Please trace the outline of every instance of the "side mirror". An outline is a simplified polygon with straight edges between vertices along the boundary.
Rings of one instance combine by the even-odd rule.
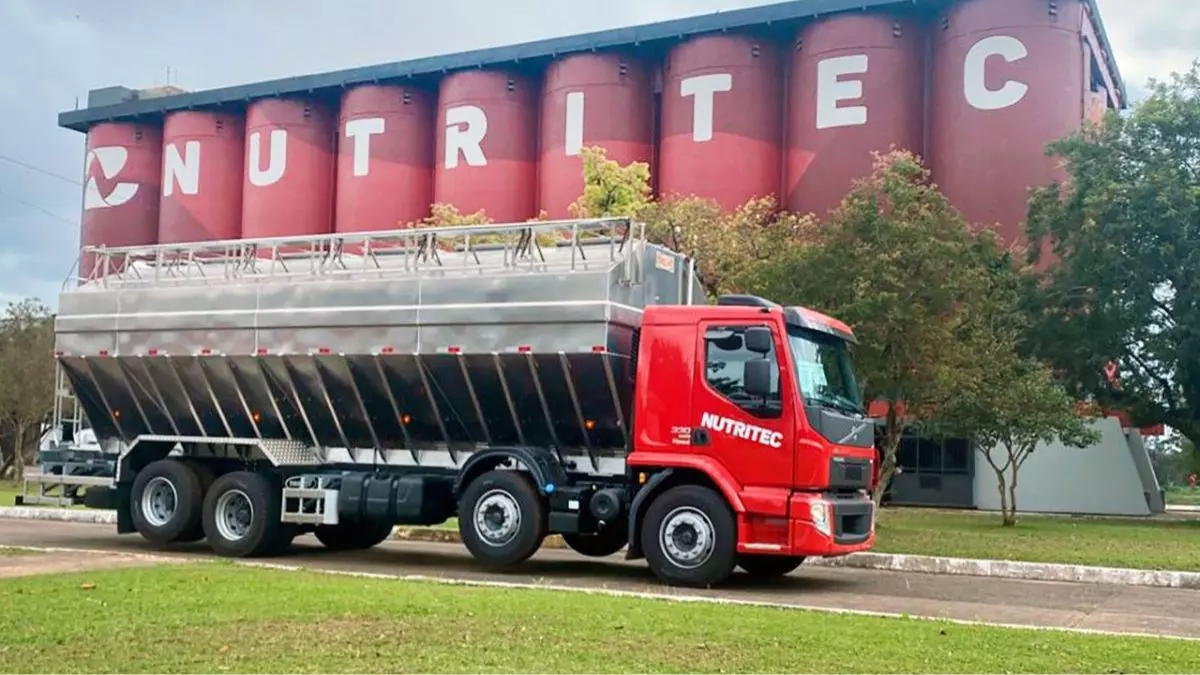
[[[770,352],[773,345],[773,339],[770,329],[765,327],[751,327],[746,329],[744,336],[744,345],[747,350],[758,354],[766,354]]]
[[[752,396],[766,398],[771,392],[771,361],[767,359],[754,359],[744,363],[744,389],[746,393]]]

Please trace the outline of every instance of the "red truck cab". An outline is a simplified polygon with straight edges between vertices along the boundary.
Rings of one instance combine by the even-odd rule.
[[[650,306],[645,309],[637,352],[632,451],[627,461],[631,469],[650,476],[666,467],[709,482],[724,497],[736,520],[736,551],[739,563],[774,557],[775,566],[795,566],[808,556],[836,556],[869,549],[874,545],[874,509],[868,493],[875,479],[874,423],[867,416],[850,362],[849,345],[856,341],[850,328],[838,320],[804,308],[787,308],[751,296],[724,296],[716,306]]]

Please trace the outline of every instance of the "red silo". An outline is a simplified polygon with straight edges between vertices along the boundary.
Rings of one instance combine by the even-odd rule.
[[[434,201],[455,206],[461,213],[473,213],[482,209],[495,222],[520,222],[536,216],[537,92],[533,82],[521,75],[499,71],[473,70],[448,75],[441,81],[439,93]]]
[[[748,36],[724,35],[697,37],[674,48],[668,56],[662,100],[661,140],[658,169],[659,192],[664,195],[692,195],[714,199],[727,209],[733,209],[751,199],[770,196],[777,198],[780,187],[783,77],[779,53],[771,43]]]
[[[952,203],[971,221],[996,226],[1007,242],[1022,241],[1029,187],[1047,184],[1056,177],[1056,159],[1045,156],[1046,144],[1081,128],[1086,88],[1081,33],[1084,9],[1078,0],[1059,0],[1056,4],[1038,0],[972,0],[951,6],[934,32],[934,60],[928,159],[935,180]]]
[[[435,102],[428,92],[409,86],[364,85],[350,90],[342,97],[339,130],[335,232],[359,232],[397,229],[426,217],[433,197],[433,166],[435,142]]]
[[[872,173],[872,151],[885,152],[893,146],[923,155],[924,93],[924,41],[920,28],[914,20],[882,14],[847,13],[811,23],[800,34],[788,85],[788,148],[785,187],[787,209],[799,213],[813,213],[823,218],[849,191],[854,180]]]
[[[252,103],[246,112],[245,173],[242,213],[242,237],[251,238],[324,234],[332,231],[335,133],[333,117],[328,109],[316,103],[297,99],[264,99]]]
[[[236,239],[241,236],[242,199],[244,159],[244,121],[240,116],[224,113],[192,111],[179,111],[166,116],[163,135],[163,178],[157,239],[159,243],[178,243]]]
[[[653,157],[653,94],[650,73],[642,62],[627,56],[615,54],[582,54],[567,57],[552,64],[546,72],[542,92],[540,132],[539,194],[540,208],[552,219],[570,218],[569,206],[581,196],[583,188],[582,163],[579,154],[580,147],[599,146],[605,148],[607,157],[624,165],[633,162],[650,163]]]
[[[159,189],[162,172],[162,131],[150,125],[127,123],[101,123],[91,128],[87,135],[84,179],[85,183],[81,223],[81,246],[122,246],[151,245],[156,242],[159,210]],[[90,279],[93,275],[94,259],[87,257],[80,262],[79,275]]]

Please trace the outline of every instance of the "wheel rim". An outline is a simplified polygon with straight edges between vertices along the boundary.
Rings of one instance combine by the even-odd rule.
[[[672,510],[663,521],[660,527],[659,538],[661,547],[667,558],[676,566],[685,569],[694,569],[703,565],[710,559],[715,548],[715,528],[708,516],[696,508],[684,506]]]
[[[254,510],[251,500],[245,492],[235,489],[223,493],[218,499],[215,505],[215,525],[221,537],[229,541],[237,541],[247,536],[254,519]]]
[[[162,527],[169,523],[175,515],[178,505],[178,495],[175,487],[171,481],[164,477],[154,477],[147,484],[142,494],[141,503],[141,508],[143,516],[150,525],[157,527]]]
[[[499,547],[511,542],[519,533],[522,517],[520,506],[512,495],[503,490],[495,489],[484,494],[476,503],[473,515],[475,528],[484,543],[490,546]]]

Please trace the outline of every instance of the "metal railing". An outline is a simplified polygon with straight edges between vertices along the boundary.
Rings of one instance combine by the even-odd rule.
[[[375,232],[330,234],[121,247],[84,247],[75,268],[81,272],[70,276],[64,284],[64,291],[73,284],[92,287],[218,284],[265,280],[342,276],[355,278],[402,275],[432,271],[442,273],[517,270],[555,272],[572,271],[596,262],[610,265],[622,259],[632,261],[626,247],[645,240],[645,226],[622,217],[409,229]]]

